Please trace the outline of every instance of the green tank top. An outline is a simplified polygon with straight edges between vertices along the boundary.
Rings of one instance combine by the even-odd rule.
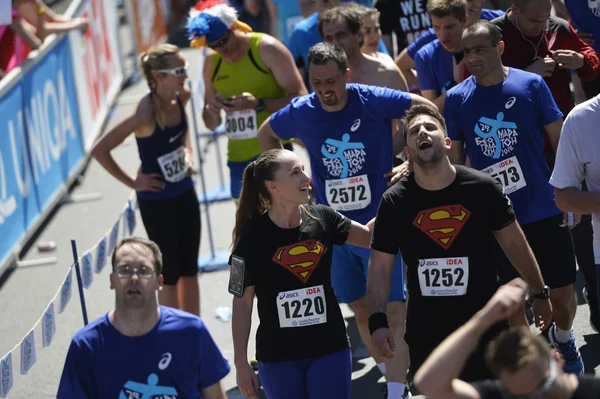
[[[258,98],[278,98],[286,96],[286,92],[279,86],[273,74],[262,61],[259,51],[259,44],[264,34],[251,32],[250,44],[247,52],[241,60],[235,63],[228,63],[217,53],[213,54],[212,63],[211,80],[216,91],[225,97],[230,97],[247,92]],[[232,162],[242,162],[255,158],[262,152],[256,134],[262,123],[272,114],[266,111],[257,112],[253,110],[245,110],[240,112],[227,114],[226,127],[228,135],[228,160]]]

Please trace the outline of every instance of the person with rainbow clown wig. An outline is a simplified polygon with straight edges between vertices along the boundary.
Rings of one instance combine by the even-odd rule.
[[[209,47],[204,65],[203,75],[205,86],[203,119],[207,129],[214,130],[222,123],[222,110],[225,111],[225,122],[228,139],[228,165],[230,173],[230,184],[232,197],[237,201],[241,191],[243,172],[247,165],[254,161],[261,151],[257,136],[258,128],[273,113],[287,105],[294,98],[308,93],[296,68],[290,52],[280,41],[269,35],[255,32],[246,24],[238,20],[237,10],[223,2],[209,0],[199,2],[190,12],[187,28],[192,47],[197,48]],[[284,141],[284,147],[291,149],[291,141]]]

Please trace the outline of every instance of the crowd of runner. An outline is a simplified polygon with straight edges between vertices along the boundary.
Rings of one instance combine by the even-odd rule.
[[[583,273],[591,327],[600,333],[597,278],[600,267],[600,236],[591,229],[600,225],[600,141],[595,137],[600,121],[600,2],[572,0],[515,0],[497,5],[480,0],[378,1],[375,5],[328,1],[243,1],[235,7],[216,1],[204,0],[191,10],[187,27],[191,47],[207,50],[203,70],[205,92],[202,117],[208,130],[226,125],[231,191],[237,207],[230,262],[229,292],[233,295],[232,328],[236,381],[243,396],[258,399],[262,389],[268,398],[351,398],[352,353],[339,303],[347,303],[353,311],[361,339],[386,381],[385,398],[409,398],[418,392],[432,398],[600,397],[600,382],[585,376],[584,364],[572,331],[577,304],[574,290],[577,268]],[[132,114],[105,134],[91,153],[112,176],[136,191],[148,239],[127,239],[114,250],[111,286],[116,292],[116,309],[86,327],[73,338],[60,384],[58,398],[225,397],[219,382],[231,370],[200,319],[197,271],[200,219],[192,176],[193,168],[185,106],[191,94],[186,84],[188,65],[178,47],[162,44],[142,55],[141,64],[150,89]],[[130,176],[115,161],[110,152],[134,133],[142,162],[136,176]],[[254,342],[249,339],[255,297],[260,322]],[[310,159],[310,176],[293,149],[302,146]],[[270,11],[271,23],[260,22],[260,12]],[[126,368],[127,359],[138,356],[135,367]],[[248,347],[257,349],[255,359],[248,359]]]

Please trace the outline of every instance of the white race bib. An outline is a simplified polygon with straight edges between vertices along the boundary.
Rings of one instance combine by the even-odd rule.
[[[422,296],[461,296],[466,294],[468,286],[469,270],[468,257],[461,257],[459,258],[450,258],[420,259],[418,269],[419,282]]]
[[[226,131],[229,138],[235,140],[247,139],[257,137],[258,126],[257,125],[257,115],[256,111],[252,109],[247,109],[249,110],[234,111],[227,113],[226,120]]]
[[[184,147],[179,147],[179,148],[158,158],[158,162],[166,181],[172,183],[176,183],[182,180],[187,176],[188,170],[187,154]]]
[[[516,156],[512,157],[492,165],[482,170],[482,171],[498,181],[503,186],[505,195],[509,195],[527,186],[521,167]]]
[[[310,326],[313,325],[327,323],[327,315],[326,304],[323,285],[278,293],[277,303],[280,325],[281,328]]]
[[[288,38],[291,37],[294,26],[304,19],[303,18],[300,14],[299,16],[294,16],[286,18],[286,24],[287,34]]]
[[[366,208],[371,202],[371,193],[367,174],[343,179],[327,180],[325,184],[326,195],[329,205],[333,208],[339,211],[348,211],[362,209]]]

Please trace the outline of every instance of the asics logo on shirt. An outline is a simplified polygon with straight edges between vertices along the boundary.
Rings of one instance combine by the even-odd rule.
[[[169,144],[173,143],[176,140],[183,134],[186,132],[184,131],[181,132],[175,136],[174,136],[170,138],[169,139]]]
[[[361,121],[360,119],[356,119],[350,128],[351,132],[354,132],[360,127]]]
[[[474,132],[478,137],[475,138],[475,142],[480,148],[484,155],[496,159],[509,154],[514,150],[518,138],[517,126],[514,122],[504,121],[504,112],[498,112],[495,119],[484,117],[480,117],[474,128]]]
[[[172,359],[172,357],[171,353],[167,352],[168,353],[164,353],[161,357],[161,359],[158,364],[158,368],[161,370],[165,370],[169,366]]]
[[[513,96],[509,98],[509,99],[505,105],[505,107],[507,110],[511,108],[515,103],[516,102],[516,98]]]
[[[446,250],[448,250],[470,217],[471,213],[467,208],[459,204],[450,205],[427,209],[418,213],[413,221],[413,225],[439,245]]]

